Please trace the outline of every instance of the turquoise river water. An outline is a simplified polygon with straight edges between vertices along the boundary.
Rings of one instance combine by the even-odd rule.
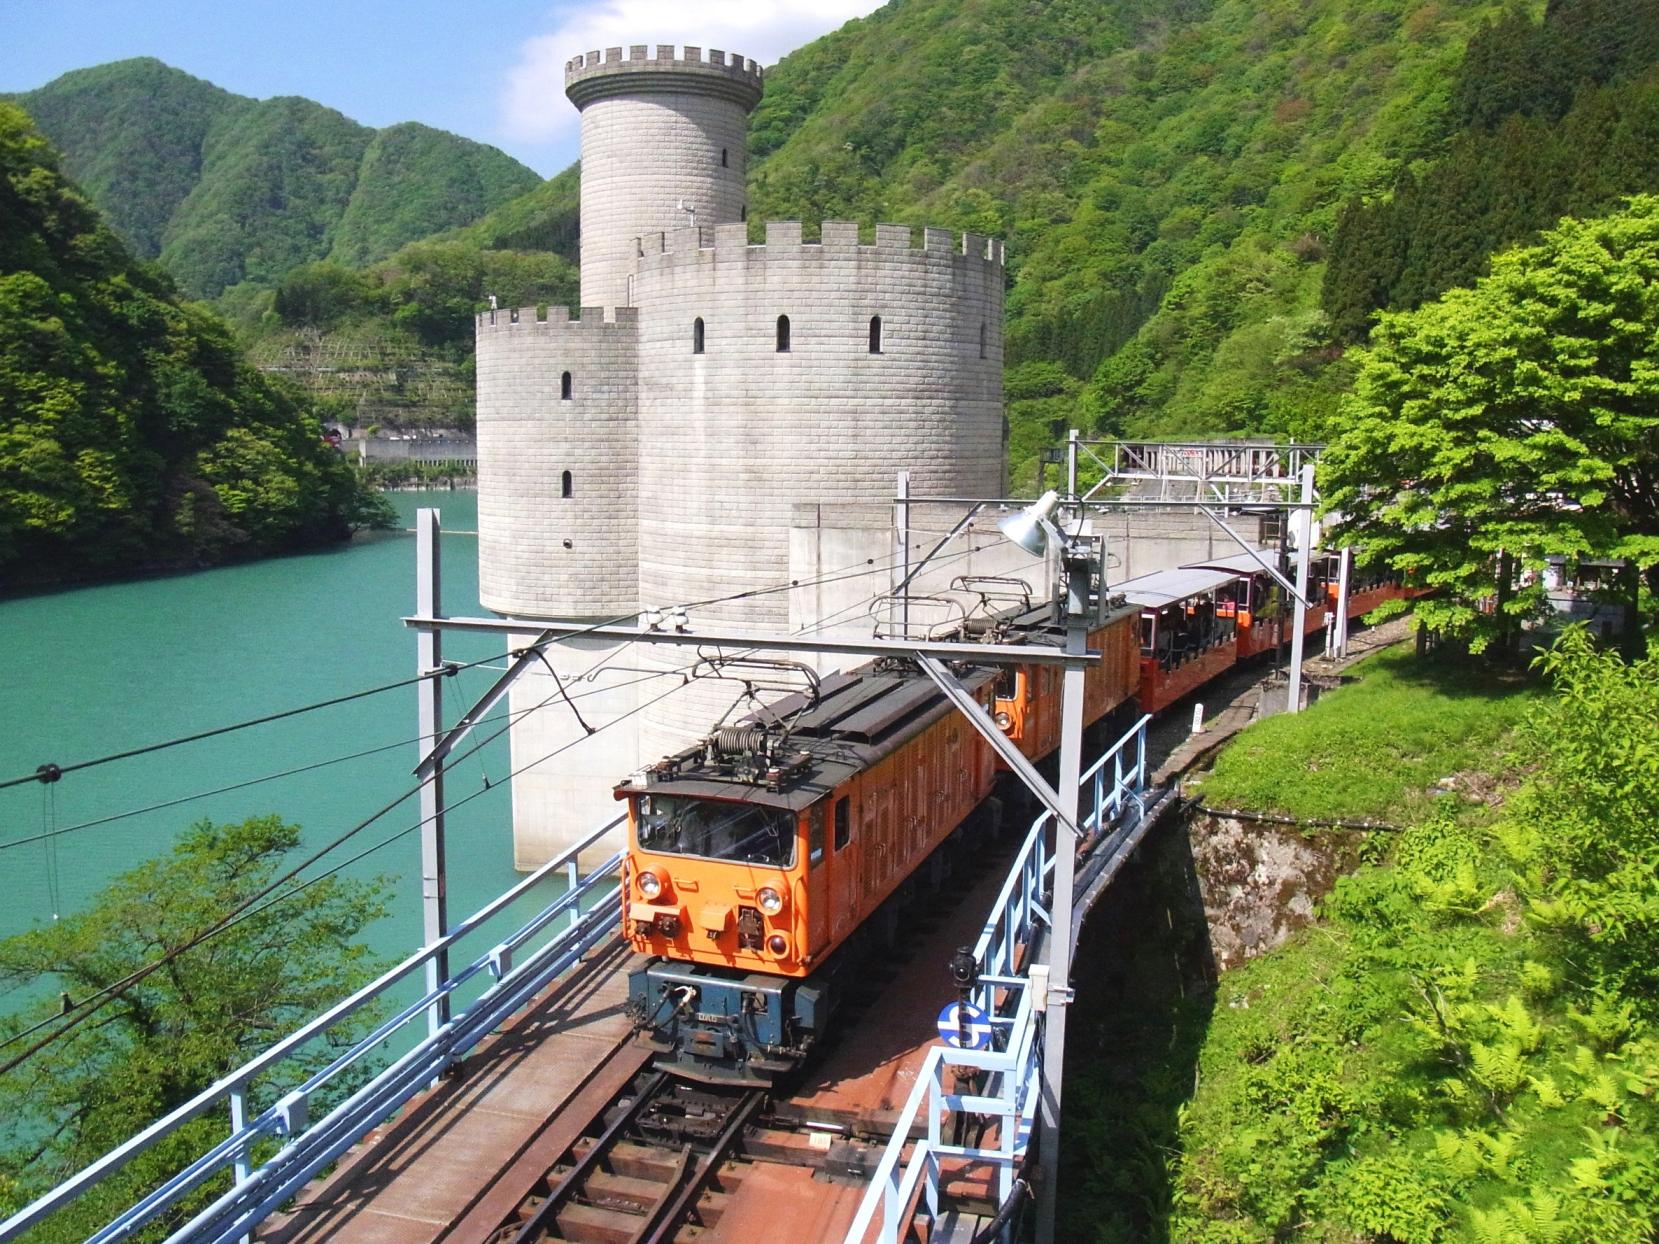
[[[28,773],[46,761],[64,765],[410,677],[415,672],[415,639],[399,620],[414,609],[414,536],[403,532],[367,534],[336,550],[181,575],[61,591],[0,602],[0,632],[7,670],[0,696],[0,779]],[[416,689],[412,686],[228,735],[67,775],[52,787],[31,783],[0,792],[0,937],[82,910],[112,876],[168,849],[182,828],[203,817],[222,822],[272,812],[301,825],[307,847],[328,841],[412,786],[416,759]],[[448,819],[451,919],[468,914],[512,883],[509,789],[501,781]],[[372,949],[398,958],[420,944],[419,834],[410,831],[345,870],[347,876],[387,878],[389,914],[364,934]],[[436,506],[443,516],[443,605],[450,614],[480,614],[475,531],[477,497],[469,491],[392,494],[407,527],[417,506]],[[450,803],[505,778],[509,767],[504,736],[450,771]],[[83,829],[80,824],[383,745],[388,750],[284,778]],[[411,799],[310,870],[318,871],[416,824],[419,804]],[[448,718],[485,691],[496,673],[479,667],[444,683]],[[453,634],[445,638],[445,657],[469,661],[503,651],[503,637]],[[56,830],[48,841],[5,845]]]

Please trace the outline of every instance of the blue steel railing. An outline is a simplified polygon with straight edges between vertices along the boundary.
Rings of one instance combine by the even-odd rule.
[[[227,1167],[233,1180],[227,1190],[170,1236],[169,1240],[238,1241],[354,1143],[431,1084],[444,1071],[607,936],[615,936],[620,925],[613,901],[623,856],[617,851],[586,877],[577,879],[577,857],[622,823],[620,817],[600,827],[452,929],[147,1128],[0,1224],[0,1243],[12,1240],[193,1120],[216,1107],[228,1110],[230,1133],[89,1238],[89,1244],[126,1239],[181,1200],[223,1181]],[[272,1105],[249,1118],[249,1087],[346,1018],[382,1000],[388,992],[560,871],[567,877],[567,890],[494,945],[285,1092]],[[423,1019],[433,1004],[486,974],[491,980],[476,999],[313,1122],[309,1117],[310,1101],[404,1026]],[[274,1142],[276,1151],[255,1162]]]
[[[999,1202],[1007,1199],[1025,1155],[1037,1107],[1041,1068],[1040,1018],[1044,974],[1033,973],[1028,954],[1051,920],[1045,902],[1054,866],[1046,839],[1054,822],[1046,810],[1034,823],[1015,860],[973,951],[980,971],[969,1000],[990,1018],[996,1049],[975,1051],[935,1045],[928,1051],[844,1244],[863,1244],[871,1238],[886,1244],[905,1240],[920,1202],[935,1219],[940,1214],[942,1162],[950,1159],[968,1170],[988,1164],[996,1169]],[[1103,850],[1135,831],[1146,813],[1146,728],[1151,716],[1144,716],[1082,775],[1078,788],[1085,803],[1078,827]],[[994,1140],[978,1146],[946,1142],[957,1121],[995,1120]],[[983,1088],[964,1094],[946,1086],[946,1076],[957,1082],[959,1068],[982,1073]],[[926,1115],[926,1136],[909,1141],[918,1119]]]

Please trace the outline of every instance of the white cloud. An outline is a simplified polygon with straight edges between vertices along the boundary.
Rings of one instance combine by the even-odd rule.
[[[522,141],[545,143],[567,138],[576,128],[577,112],[564,97],[564,64],[574,56],[591,50],[642,43],[653,45],[670,43],[719,49],[771,66],[793,49],[879,7],[884,0],[701,0],[599,0],[576,7],[563,7],[554,14],[549,32],[526,40],[507,78],[501,101],[503,132]]]

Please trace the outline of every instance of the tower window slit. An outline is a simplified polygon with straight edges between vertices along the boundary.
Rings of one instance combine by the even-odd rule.
[[[728,150],[723,148],[721,154],[721,161],[722,167],[729,167]]]
[[[868,351],[872,354],[882,354],[882,321],[880,315],[871,317],[869,322]]]
[[[987,358],[987,326],[983,321],[979,327],[979,358],[983,359]]]
[[[573,478],[571,470],[566,470],[562,472],[561,481],[561,498],[566,499],[572,498],[573,494]]]
[[[776,351],[780,353],[791,352],[791,330],[789,316],[781,315],[777,318],[776,327]]]
[[[705,330],[704,321],[700,316],[694,319],[692,335],[692,353],[702,355],[705,351]]]
[[[570,400],[572,397],[572,374],[568,371],[564,371],[561,376],[560,386],[561,392],[561,400]]]

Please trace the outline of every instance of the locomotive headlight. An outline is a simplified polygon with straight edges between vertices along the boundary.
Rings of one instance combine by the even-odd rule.
[[[662,882],[655,874],[649,871],[642,871],[637,878],[638,888],[643,896],[648,899],[654,899],[659,896],[662,890]]]
[[[773,955],[781,957],[788,951],[788,940],[783,934],[774,934],[768,939],[767,946]]]
[[[763,912],[769,915],[775,915],[782,910],[783,902],[782,898],[776,890],[770,887],[763,887],[758,891],[756,898],[757,904]]]
[[[994,715],[993,720],[998,727],[1003,730],[1007,730],[1011,727],[1012,721],[1011,715],[1006,710],[999,710]]]

